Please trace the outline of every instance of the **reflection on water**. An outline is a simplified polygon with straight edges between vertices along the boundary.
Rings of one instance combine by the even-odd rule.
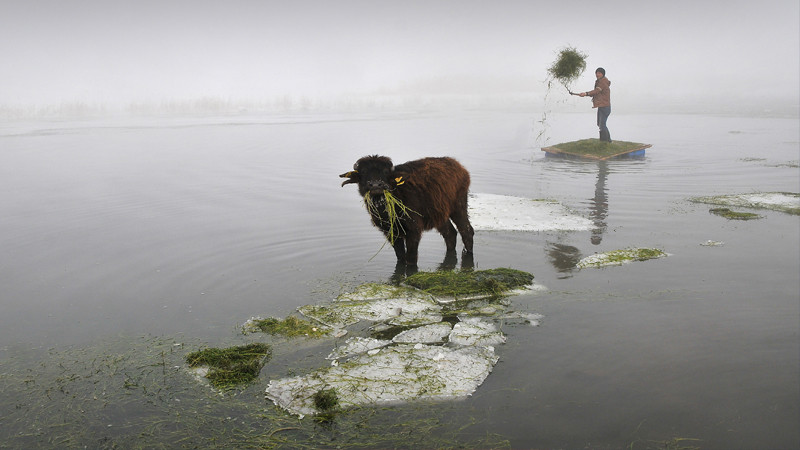
[[[591,237],[591,243],[597,245],[601,243],[604,232],[605,233],[607,225],[605,221],[608,213],[608,198],[606,184],[609,171],[607,161],[599,161],[597,179],[595,186],[595,194],[592,200],[592,205],[590,208],[590,217],[596,227],[592,230]]]
[[[566,278],[571,276],[572,271],[576,269],[576,265],[583,257],[580,250],[574,246],[556,242],[547,242],[546,251],[550,262],[560,275],[559,278]]]
[[[588,215],[594,226],[590,234],[590,242],[594,245],[601,244],[607,225],[606,221],[609,207],[607,181],[610,170],[608,161],[596,161],[597,174],[595,184],[594,196],[589,199],[588,210]],[[581,252],[577,247],[557,242],[548,242],[546,250],[550,262],[562,278],[569,277],[574,269],[578,261],[583,257]],[[585,170],[595,163],[582,161],[581,169]]]

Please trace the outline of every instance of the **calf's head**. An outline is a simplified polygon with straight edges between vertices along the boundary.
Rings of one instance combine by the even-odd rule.
[[[369,193],[372,195],[382,194],[385,190],[393,190],[398,184],[402,184],[402,178],[398,180],[394,175],[394,165],[389,157],[374,155],[364,157],[358,160],[354,165],[354,170],[343,174],[339,176],[346,179],[341,186],[352,183],[357,183],[359,188],[359,193],[363,196]]]

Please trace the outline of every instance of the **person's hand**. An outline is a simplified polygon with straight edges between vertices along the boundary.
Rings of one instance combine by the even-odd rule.
[[[582,92],[578,95],[581,97],[585,97],[586,95],[586,93],[584,92]]]

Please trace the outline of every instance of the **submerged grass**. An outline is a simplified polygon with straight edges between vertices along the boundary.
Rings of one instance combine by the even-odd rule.
[[[535,277],[530,273],[508,268],[499,268],[477,271],[462,270],[458,271],[419,272],[410,276],[405,280],[406,284],[410,285],[433,295],[460,298],[478,295],[498,296],[507,293],[511,290],[530,285]]]
[[[209,371],[206,376],[211,384],[216,388],[227,389],[249,382],[257,378],[261,369],[266,361],[271,355],[271,346],[261,343],[254,343],[245,345],[226,348],[209,348],[190,353],[186,357],[186,362],[191,367],[209,366]]]
[[[728,208],[713,208],[708,211],[711,213],[725,218],[731,220],[750,220],[759,219],[763,217],[754,213],[742,212],[734,211]]]
[[[385,448],[507,448],[511,445],[500,435],[484,432],[491,426],[477,420],[459,404],[353,408],[341,412],[338,408],[328,427],[321,427],[318,422],[299,419],[264,403],[263,394],[268,379],[261,377],[237,395],[220,395],[197,383],[185,369],[185,347],[201,344],[171,337],[105,337],[85,346],[47,349],[4,347],[3,366],[0,372],[0,448],[205,449],[289,449],[349,448],[360,449]]]

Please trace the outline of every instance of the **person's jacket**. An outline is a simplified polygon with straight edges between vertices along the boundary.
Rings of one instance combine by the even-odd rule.
[[[600,107],[610,106],[610,80],[604,76],[595,81],[595,86],[593,90],[588,92],[587,94],[592,97],[593,108]]]

